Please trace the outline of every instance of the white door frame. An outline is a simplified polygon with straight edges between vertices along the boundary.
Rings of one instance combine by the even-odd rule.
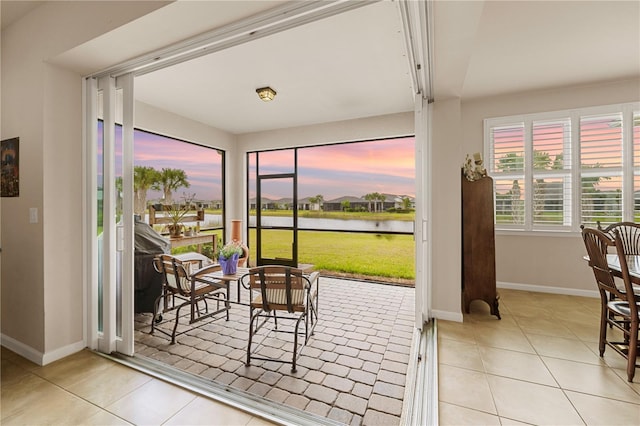
[[[85,104],[85,217],[86,277],[86,318],[85,339],[89,348],[106,353],[119,352],[133,356],[133,312],[134,282],[133,185],[133,125],[134,121],[133,74],[127,74],[116,78],[105,76],[98,78],[87,78],[84,83]],[[98,213],[97,176],[99,168],[97,162],[97,124],[100,116],[103,120],[103,150],[102,154],[103,192],[103,227],[102,238],[98,237],[97,224]],[[122,123],[122,148],[121,169],[123,185],[121,194],[116,194],[116,123]],[[116,223],[117,198],[122,195],[122,214],[120,223]],[[102,307],[100,307],[100,295],[99,286],[100,278],[102,283]]]

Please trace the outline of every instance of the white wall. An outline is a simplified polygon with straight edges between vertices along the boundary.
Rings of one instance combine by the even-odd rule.
[[[82,236],[81,227],[83,202],[81,188],[82,154],[82,116],[81,75],[48,65],[46,60],[166,4],[165,2],[121,2],[115,9],[112,2],[48,2],[2,30],[1,97],[2,108],[1,139],[20,137],[20,197],[4,198],[1,207],[2,234],[1,321],[2,344],[20,353],[34,362],[45,363],[72,352],[83,346],[83,331]],[[29,208],[38,208],[39,221],[35,224],[29,223]]]
[[[432,127],[431,131],[432,145],[431,173],[432,179],[432,234],[431,239],[432,261],[432,315],[436,318],[458,321],[462,321],[461,306],[461,242],[460,167],[463,161],[461,157],[461,110],[459,98],[433,102]]]
[[[596,291],[592,274],[582,259],[585,253],[584,247],[579,233],[573,233],[569,236],[535,235],[512,235],[498,232],[496,240],[496,256],[497,278],[499,284],[541,291],[596,295]],[[466,153],[483,152],[483,122],[485,118],[622,103],[640,100],[640,79],[602,84],[514,94],[464,102],[462,106],[462,151],[459,163]]]

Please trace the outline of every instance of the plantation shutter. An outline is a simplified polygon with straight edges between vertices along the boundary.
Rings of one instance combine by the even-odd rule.
[[[622,119],[622,113],[592,116],[584,116],[580,118],[580,133],[581,217],[582,223],[592,225],[599,221],[605,224],[622,221],[622,172],[623,168]]]
[[[632,129],[633,147],[633,188],[634,186],[633,195],[633,221],[635,222],[639,220],[640,210],[640,111],[635,111],[633,114],[633,125]]]
[[[525,212],[525,193],[526,189],[524,180],[525,164],[525,131],[523,122],[491,127],[489,131],[490,146],[488,167],[489,173],[494,179],[495,224],[516,225],[524,224]]]
[[[532,145],[533,151],[532,170],[532,210],[533,224],[543,226],[571,226],[571,156],[571,122],[569,117],[563,119],[550,121],[533,121],[532,126]]]

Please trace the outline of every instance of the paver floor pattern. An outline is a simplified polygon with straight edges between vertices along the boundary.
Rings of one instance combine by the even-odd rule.
[[[340,279],[320,277],[319,320],[314,334],[302,351],[297,363],[297,371],[293,373],[290,365],[271,361],[252,360],[251,366],[245,366],[248,331],[249,307],[232,304],[229,321],[220,318],[200,323],[197,328],[187,325],[186,319],[181,321],[175,345],[170,345],[169,337],[159,332],[149,335],[151,315],[147,313],[137,314],[135,320],[136,355],[152,358],[174,367],[259,396],[347,424],[398,424],[401,414],[408,359],[411,347],[414,319],[414,288]],[[255,340],[260,355],[291,360],[292,334],[273,332],[270,324],[260,330]],[[173,325],[173,320],[160,325],[169,331]],[[231,293],[234,301],[236,293],[236,284],[232,284]],[[242,290],[242,299],[245,303],[249,292]],[[171,320],[173,313],[166,313],[163,320]]]

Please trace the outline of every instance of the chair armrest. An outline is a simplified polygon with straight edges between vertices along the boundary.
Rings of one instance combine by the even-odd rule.
[[[315,283],[315,287],[317,287],[318,279],[320,274],[317,270],[310,275],[303,275],[304,280],[306,281],[306,285],[305,287],[310,290],[312,290]]]
[[[214,272],[221,270],[221,265],[216,263],[214,263],[201,268],[197,270],[192,272],[192,277],[195,277],[199,275],[202,275]]]

